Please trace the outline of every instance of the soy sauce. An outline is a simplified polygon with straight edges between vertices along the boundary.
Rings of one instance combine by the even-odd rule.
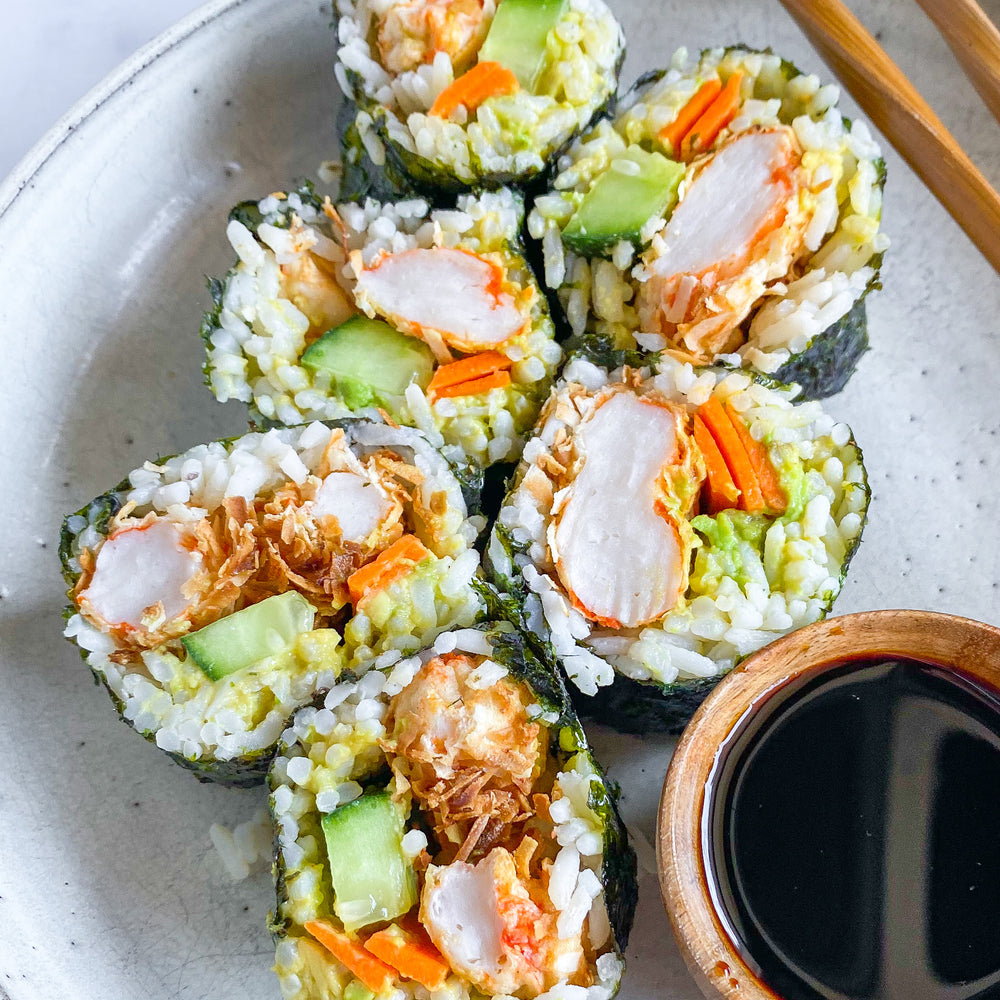
[[[728,935],[762,983],[785,1000],[992,1000],[1000,997],[1000,694],[955,670],[922,661],[862,661],[840,664],[807,682],[790,685],[768,698],[726,742],[709,783],[703,833],[711,893]]]

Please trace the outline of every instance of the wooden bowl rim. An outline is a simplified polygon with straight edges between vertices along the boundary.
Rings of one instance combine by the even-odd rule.
[[[930,611],[884,610],[833,617],[810,625],[777,640],[751,656],[724,678],[697,710],[678,743],[665,778],[658,814],[656,846],[661,894],[679,948],[701,991],[711,1000],[776,1000],[777,995],[756,977],[726,933],[714,909],[708,887],[701,838],[701,826],[706,784],[722,743],[749,710],[791,680],[817,673],[847,659],[894,655],[954,666],[1000,689],[1000,628],[967,618]]]

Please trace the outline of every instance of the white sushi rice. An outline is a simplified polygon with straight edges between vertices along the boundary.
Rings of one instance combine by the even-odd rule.
[[[318,690],[330,687],[346,664],[359,672],[430,643],[440,631],[473,623],[482,605],[471,584],[480,560],[473,546],[484,520],[468,516],[461,488],[447,464],[417,430],[361,422],[346,431],[348,447],[361,456],[387,446],[410,460],[424,478],[418,488],[429,509],[432,496],[439,496],[433,522],[424,526],[434,533],[435,555],[366,603],[346,625],[347,649],[327,641],[316,645],[306,632],[295,645],[293,662],[284,653],[214,682],[175,647],[161,646],[141,652],[141,664],[117,662],[115,639],[73,608],[64,634],[76,642],[92,670],[104,682],[127,722],[162,749],[189,762],[204,762],[208,774],[214,762],[238,762],[248,756],[264,756],[275,745],[291,714]],[[233,442],[200,445],[159,464],[148,463],[130,473],[122,504],[134,504],[133,517],[154,511],[168,521],[186,523],[207,517],[227,498],[242,497],[251,502],[316,467],[331,437],[330,428],[315,422],[307,426],[247,434]],[[69,569],[82,572],[78,557],[84,548],[96,554],[105,539],[101,529],[81,513],[66,519],[72,538]],[[380,611],[385,599],[392,600],[391,614]],[[101,511],[91,508],[89,517],[97,518]]]
[[[510,95],[489,97],[469,122],[462,108],[449,119],[427,114],[439,94],[456,78],[449,54],[439,50],[432,61],[396,75],[380,65],[378,47],[371,44],[379,21],[392,4],[379,0],[337,0],[339,49],[336,76],[347,98],[360,106],[357,124],[368,154],[377,166],[385,161],[384,141],[425,160],[425,168],[447,181],[453,177],[464,184],[510,174],[521,180],[544,169],[549,158],[592,118],[617,89],[617,67],[625,46],[622,30],[602,0],[571,0],[563,17],[545,40],[551,61],[533,95],[522,90]],[[492,19],[494,4],[486,0],[484,16]]]
[[[794,520],[776,518],[766,530],[762,552],[746,544],[740,548],[742,582],[721,572],[717,581],[699,585],[696,573],[680,603],[662,619],[640,628],[607,629],[590,621],[574,607],[555,570],[547,542],[551,503],[522,485],[527,470],[547,467],[553,444],[568,435],[593,406],[593,396],[574,395],[572,404],[558,405],[573,384],[594,393],[603,386],[621,380],[622,372],[609,372],[579,358],[568,364],[535,438],[528,442],[514,484],[498,516],[516,548],[512,555],[494,535],[487,556],[496,574],[510,578],[520,573],[530,593],[528,615],[548,635],[572,682],[587,695],[613,682],[615,672],[639,681],[673,682],[718,676],[732,668],[738,661],[783,634],[825,616],[840,590],[843,561],[859,540],[870,496],[860,454],[846,425],[834,422],[816,402],[793,404],[794,390],[769,389],[741,372],[699,371],[666,357],[655,368],[641,373],[660,397],[693,409],[714,395],[731,404],[743,416],[755,438],[794,448],[804,472],[805,493],[802,514]]]
[[[312,920],[326,919],[322,886],[326,850],[319,816],[360,795],[360,782],[377,770],[385,758],[378,741],[389,736],[384,725],[391,698],[403,690],[426,662],[443,652],[457,651],[487,657],[493,650],[484,631],[462,629],[440,635],[432,648],[400,661],[388,672],[372,671],[357,682],[346,681],[331,689],[320,708],[308,707],[298,712],[284,734],[270,773],[271,813],[279,852],[278,867],[285,890],[276,916],[297,928]],[[541,995],[538,1000],[608,1000],[617,990],[625,964],[616,952],[600,879],[604,850],[604,823],[590,807],[591,788],[603,780],[586,752],[575,753],[555,777],[549,810],[559,851],[553,859],[548,890],[557,915],[557,934],[570,939],[587,923],[589,946],[597,956],[593,970],[595,983],[587,988],[560,983]],[[300,950],[301,935],[286,930],[277,943],[275,968],[285,1000],[311,1000],[303,973],[308,961]],[[466,1000],[481,993],[453,973],[432,997]],[[324,972],[332,995],[341,995],[353,976],[332,961]],[[426,1000],[427,991],[412,981],[401,979],[393,995],[402,1000]],[[410,830],[403,838],[419,853]]]
[[[459,198],[455,210],[433,210],[422,198],[384,204],[372,200],[337,206],[343,230],[309,198],[293,193],[282,199],[272,195],[257,204],[265,220],[254,233],[239,221],[230,222],[226,233],[239,259],[224,281],[220,306],[206,333],[207,371],[210,389],[221,402],[236,399],[249,403],[255,420],[288,424],[353,416],[379,418],[374,406],[351,411],[326,373],[313,371],[301,365],[309,322],[282,288],[280,268],[303,254],[319,252],[335,266],[344,293],[352,297],[357,278],[344,253],[358,250],[367,264],[379,254],[434,247],[458,248],[499,258],[512,284],[535,288],[528,328],[500,348],[512,359],[511,384],[479,395],[431,400],[416,382],[410,385],[391,413],[398,422],[419,428],[452,462],[473,461],[483,465],[516,459],[562,358],[543,297],[525,260],[516,251],[524,209],[522,198],[507,190]],[[289,239],[287,227],[293,215],[301,222],[295,241]]]
[[[804,239],[809,255],[802,277],[769,282],[765,296],[748,323],[746,343],[728,360],[771,374],[849,312],[877,278],[878,257],[890,246],[887,236],[879,230],[882,196],[878,165],[881,152],[864,122],[846,123],[837,107],[838,87],[822,84],[816,75],[798,75],[788,79],[780,56],[738,49],[711,49],[692,65],[683,49],[663,77],[626,96],[614,121],[601,121],[577,140],[560,160],[552,191],[537,200],[528,220],[529,232],[543,243],[546,285],[557,290],[574,334],[595,333],[609,337],[616,347],[657,351],[673,346],[662,333],[644,330],[637,306],[640,289],[650,276],[650,266],[666,250],[661,234],[667,219],[653,216],[640,233],[645,252],[633,263],[630,243],[614,247],[610,260],[581,258],[565,247],[559,236],[592,184],[633,143],[655,143],[657,133],[672,120],[706,77],[743,71],[743,103],[735,120],[722,132],[722,138],[753,128],[787,124],[793,128],[817,195]],[[769,272],[774,262],[766,259],[760,267]],[[781,253],[777,242],[771,254]]]

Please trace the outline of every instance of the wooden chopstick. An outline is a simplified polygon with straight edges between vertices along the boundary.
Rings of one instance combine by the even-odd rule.
[[[853,14],[838,0],[781,0],[784,6],[853,97],[972,240],[995,269],[1000,274],[1000,198],[909,81]]]
[[[1000,122],[1000,31],[974,0],[916,0],[938,28],[964,70],[995,118]]]

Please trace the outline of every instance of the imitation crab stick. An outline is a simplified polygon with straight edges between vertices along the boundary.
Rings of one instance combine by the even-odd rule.
[[[722,129],[731,122],[736,115],[739,106],[740,84],[743,75],[737,71],[728,80],[725,86],[708,107],[695,122],[681,140],[680,151],[682,160],[688,160],[709,148]]]
[[[766,509],[759,481],[739,435],[731,419],[717,396],[711,396],[707,402],[698,408],[697,414],[704,422],[715,441],[736,486],[739,490],[742,498],[741,507],[751,513],[760,513]]]
[[[372,561],[351,574],[347,581],[352,603],[356,606],[371,593],[382,589],[406,574],[416,565],[432,553],[412,534],[403,536],[382,552]]]
[[[716,77],[705,82],[680,110],[676,118],[660,130],[657,137],[676,155],[680,149],[681,142],[686,134],[712,103],[722,89],[721,81]]]
[[[460,76],[438,94],[429,112],[433,116],[449,119],[459,105],[463,105],[470,113],[486,100],[491,97],[515,93],[519,88],[518,80],[513,72],[497,62],[486,61],[479,63]]]
[[[706,466],[707,504],[709,513],[713,515],[723,510],[737,507],[740,493],[735,484],[723,457],[713,437],[701,417],[697,415],[694,418],[694,439],[704,458]]]
[[[359,980],[369,989],[377,994],[385,992],[391,987],[396,978],[395,970],[368,951],[359,943],[354,941],[325,921],[310,921],[304,925],[307,932],[332,953]]]
[[[405,928],[393,924],[375,933],[364,943],[364,947],[382,961],[396,969],[403,977],[414,980],[430,990],[439,990],[444,983],[450,970],[448,965],[418,924],[411,928]]]
[[[513,366],[511,359],[498,351],[487,351],[441,366],[437,368],[428,386],[428,394],[431,398],[462,395],[470,395],[483,390],[466,388],[467,384],[480,382],[488,378],[503,376],[497,380],[497,385],[505,385],[510,383],[509,369]],[[493,384],[484,388],[494,388]]]
[[[764,503],[771,512],[782,514],[787,510],[788,501],[772,463],[763,444],[753,438],[747,425],[734,408],[727,401],[725,408],[745,450],[760,484]]]

